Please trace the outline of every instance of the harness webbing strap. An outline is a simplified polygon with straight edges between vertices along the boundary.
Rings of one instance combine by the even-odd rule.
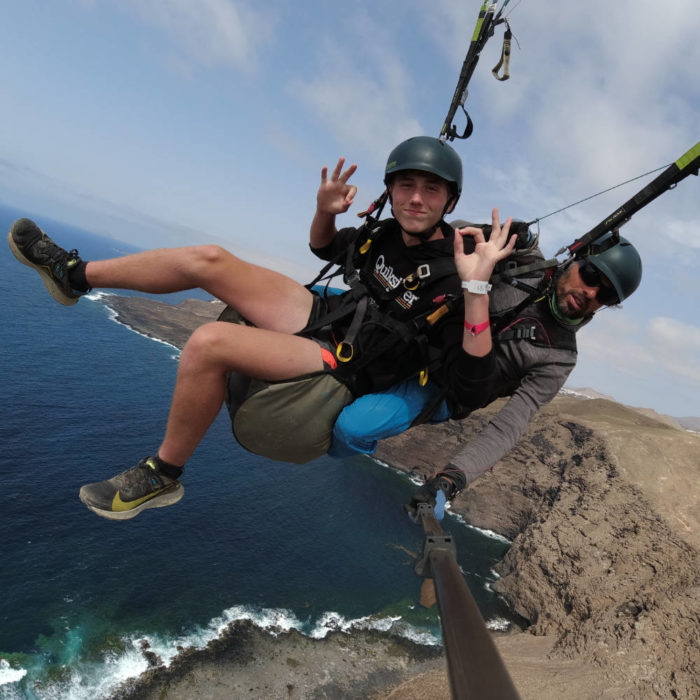
[[[517,277],[525,276],[528,273],[537,272],[549,269],[555,268],[560,265],[559,261],[554,258],[547,260],[541,260],[537,262],[522,266],[518,266],[504,269],[503,271],[499,273],[500,278],[508,282]]]
[[[354,352],[354,341],[364,321],[370,298],[366,295],[360,298],[357,304],[353,318],[343,340],[338,345],[336,351],[337,358],[342,362],[348,362],[353,358]]]
[[[506,29],[504,36],[502,51],[500,59],[496,66],[492,69],[492,73],[495,78],[500,81],[504,81],[508,80],[510,76],[509,69],[511,50],[511,43],[512,33],[506,19]],[[503,74],[499,77],[499,70],[503,67]]]

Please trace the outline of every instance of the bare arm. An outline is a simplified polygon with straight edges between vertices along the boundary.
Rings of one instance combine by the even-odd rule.
[[[496,263],[505,258],[512,252],[516,239],[515,235],[509,237],[509,230],[512,219],[508,219],[501,228],[497,209],[492,210],[492,232],[488,241],[485,240],[482,229],[474,227],[467,227],[455,230],[454,247],[455,262],[460,279],[464,282],[473,280],[488,282]],[[464,289],[465,313],[465,324],[474,327],[489,321],[489,301],[488,294],[473,294]],[[493,348],[490,328],[476,334],[465,327],[462,345],[465,352],[476,357],[485,357]],[[464,250],[463,236],[471,236],[475,242],[475,249],[471,254],[465,255]]]
[[[317,206],[310,230],[310,244],[312,248],[322,248],[330,244],[337,234],[335,219],[336,215],[346,212],[352,204],[357,188],[353,185],[348,185],[347,182],[358,167],[353,163],[343,172],[344,158],[340,158],[329,178],[327,166],[322,167],[321,182],[317,194]]]

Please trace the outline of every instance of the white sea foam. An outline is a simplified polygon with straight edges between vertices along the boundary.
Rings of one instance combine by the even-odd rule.
[[[439,645],[441,640],[429,632],[409,625],[399,616],[370,616],[348,619],[339,613],[331,611],[323,614],[310,629],[289,610],[272,608],[256,609],[246,606],[233,606],[211,620],[206,627],[194,629],[184,635],[172,637],[160,637],[156,635],[126,637],[127,649],[120,653],[108,652],[100,662],[77,662],[69,678],[57,682],[48,686],[42,684],[42,698],[66,700],[96,700],[113,697],[120,685],[143,674],[154,663],[168,668],[176,656],[186,649],[203,649],[211,642],[225,634],[230,625],[241,620],[249,620],[258,627],[275,636],[294,629],[314,639],[324,639],[332,630],[348,634],[360,630],[373,630],[395,634],[422,645]],[[24,695],[19,695],[8,685],[20,680],[27,674],[27,670],[11,668],[7,660],[0,660],[0,699],[5,700],[19,700]]]
[[[489,629],[495,631],[507,631],[511,628],[511,623],[507,619],[500,617],[496,617],[487,621],[486,626]]]
[[[477,527],[468,523],[461,515],[454,513],[450,514],[462,524],[466,527],[479,533],[491,539],[493,539],[506,544],[511,544],[511,541],[505,537],[491,530]]]
[[[9,662],[5,659],[0,659],[0,686],[17,682],[23,678],[27,674],[26,670],[21,668],[17,669],[11,667]]]
[[[116,296],[115,293],[94,290],[83,296],[85,300],[86,299],[92,301],[99,301],[107,297]]]
[[[156,636],[149,636],[134,638],[130,640],[133,647],[141,653],[141,649],[145,642],[148,650],[160,658],[163,665],[169,666],[174,658],[179,654],[180,650],[189,648],[203,649],[212,641],[222,636],[230,625],[241,620],[248,620],[252,622],[258,627],[275,636],[293,629],[301,630],[303,625],[293,613],[284,609],[266,609],[254,610],[246,606],[233,606],[211,620],[205,628],[196,628],[185,635],[163,639]]]
[[[404,622],[400,616],[390,616],[386,617],[374,616],[366,616],[349,620],[337,612],[326,612],[320,618],[308,636],[315,639],[324,639],[329,632],[336,631],[347,633],[360,630],[373,630],[395,634],[406,638],[416,643],[426,645],[436,645],[440,643],[439,639],[429,632],[417,629]]]

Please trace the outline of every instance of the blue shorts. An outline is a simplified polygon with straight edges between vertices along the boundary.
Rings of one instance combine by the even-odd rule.
[[[430,382],[421,387],[416,377],[404,381],[383,392],[364,395],[358,398],[344,408],[336,421],[333,433],[333,439],[328,455],[335,457],[343,457],[358,453],[372,454],[376,449],[379,440],[399,434],[408,429],[414,420],[432,399],[436,397],[440,390],[437,384]],[[451,416],[444,399],[438,406],[430,422],[434,423],[446,420]]]

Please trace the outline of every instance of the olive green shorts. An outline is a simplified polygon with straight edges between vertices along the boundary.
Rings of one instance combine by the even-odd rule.
[[[342,409],[354,400],[353,393],[341,382],[326,371],[277,382],[262,382],[237,373],[230,373],[227,378],[226,399],[235,438],[247,450],[274,460],[302,464],[326,454],[331,444],[333,427]],[[335,364],[333,344],[315,338],[325,364],[331,370]],[[236,323],[246,322],[228,307],[218,319]],[[315,305],[313,315],[319,308]]]

